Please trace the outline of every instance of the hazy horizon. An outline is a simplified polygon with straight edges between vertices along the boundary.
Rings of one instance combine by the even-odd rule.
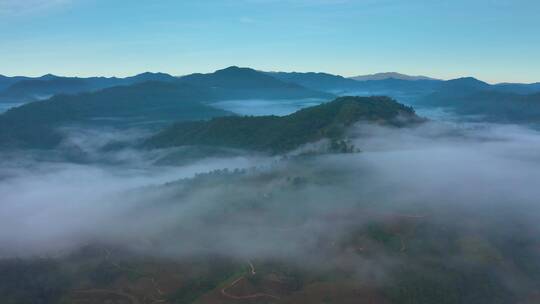
[[[533,38],[540,23],[537,13],[540,9],[540,2],[528,0],[511,1],[499,0],[454,1],[450,2],[416,0],[412,1],[292,0],[188,1],[162,1],[155,3],[110,2],[101,0],[1,0],[0,7],[0,38],[4,43],[0,55],[4,59],[0,74],[36,76],[48,73],[84,77],[97,75],[122,77],[149,70],[178,75],[211,71],[231,65],[246,66],[265,71],[322,71],[347,77],[389,71],[447,79],[470,76],[492,83],[509,82],[531,83],[540,81],[540,60],[534,60],[540,53],[540,41]]]
[[[385,71],[370,73],[359,73],[352,75],[344,75],[331,73],[326,71],[308,70],[304,71],[292,70],[263,70],[251,67],[247,67],[235,65],[227,66],[220,67],[203,72],[199,71],[195,71],[190,73],[176,74],[165,72],[163,71],[151,70],[136,72],[132,74],[121,74],[93,75],[63,74],[48,73],[42,74],[25,75],[21,74],[5,74],[0,72],[0,76],[11,77],[27,77],[36,78],[51,75],[61,77],[68,77],[83,78],[94,77],[117,78],[122,78],[134,76],[146,73],[164,73],[176,77],[180,77],[196,73],[210,73],[230,67],[250,68],[258,71],[267,72],[305,73],[322,73],[346,77],[346,78],[350,78],[366,76],[371,76],[381,74],[386,74],[395,73],[413,77],[427,77],[432,79],[445,81],[462,78],[472,77],[490,84],[521,83],[529,84],[540,83],[540,79],[535,81],[525,82],[518,82],[506,81],[496,82],[490,81],[471,75],[466,74],[453,78],[440,78],[429,75],[425,75],[406,73],[399,71]]]

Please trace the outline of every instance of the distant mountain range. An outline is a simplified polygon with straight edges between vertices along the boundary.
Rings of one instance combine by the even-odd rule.
[[[459,114],[479,116],[480,119],[498,122],[527,122],[540,123],[540,91],[535,92],[534,87],[539,84],[523,85],[502,84],[500,85],[491,85],[470,77],[452,80],[444,82],[436,91],[421,98],[416,104],[420,106],[441,107],[450,109]]]
[[[58,94],[72,94],[95,91],[116,86],[126,86],[149,81],[170,82],[177,83],[181,82],[212,89],[214,95],[218,96],[222,99],[239,99],[260,98],[277,99],[300,98],[333,98],[332,94],[303,87],[293,83],[286,83],[275,78],[248,68],[230,67],[213,73],[203,74],[193,74],[181,77],[176,77],[163,73],[145,73],[130,77],[122,78],[91,77],[87,78],[69,77],[62,77],[49,74],[37,78],[0,76],[0,102],[17,103],[23,103],[46,99]]]
[[[409,80],[413,81],[418,80],[441,80],[439,79],[433,78],[425,76],[413,76],[399,73],[395,72],[386,72],[382,73],[378,73],[351,77],[349,78],[355,80],[359,81],[376,80],[383,80],[393,78],[391,79]]]
[[[370,77],[355,79],[325,73],[269,72],[268,74],[281,80],[298,84],[313,89],[322,90],[335,93],[352,93],[382,95],[413,95],[417,97],[432,93],[440,89],[444,89],[452,86],[455,82],[455,89],[460,90],[459,86],[469,87],[474,84],[477,89],[488,88],[495,91],[506,92],[521,94],[528,94],[540,92],[540,83],[525,84],[513,83],[504,83],[491,85],[471,77],[466,77],[445,81],[422,76],[396,77]],[[382,75],[393,75],[386,73],[382,73]]]
[[[387,95],[409,104],[426,107],[442,107],[450,109],[459,114],[480,116],[491,121],[506,122],[540,122],[540,83],[522,84],[503,83],[492,85],[472,77],[466,77],[444,81],[429,79],[408,80],[395,78],[389,78],[377,80],[364,80],[360,81],[329,74],[319,73],[271,73],[271,75],[284,81],[292,82],[312,89],[316,88],[339,95],[349,94],[366,96],[375,95]]]
[[[209,88],[216,99],[255,99],[259,98],[264,99],[287,99],[320,98],[330,99],[336,96],[325,92],[321,89],[316,89],[302,86],[301,84],[289,82],[249,68],[242,68],[234,66],[206,74],[193,74],[185,76],[179,78],[179,81],[185,83],[201,87]]]
[[[74,93],[91,83],[95,89],[100,81],[102,86],[109,85],[113,82],[119,83],[119,79],[101,78],[60,78],[51,75],[39,80],[27,80],[11,85],[8,90],[12,90],[17,86],[28,85],[34,88],[42,88],[41,84],[46,83],[45,88],[51,89],[50,82],[64,85],[63,90],[69,89],[70,94],[62,93],[45,100],[33,102],[9,110],[0,116],[0,147],[53,148],[62,142],[62,137],[57,128],[72,124],[92,124],[109,125],[117,127],[128,127],[142,124],[153,126],[173,123],[174,121],[206,119],[212,117],[233,114],[207,105],[213,102],[228,99],[244,99],[265,98],[269,99],[312,98],[331,99],[335,97],[331,94],[308,89],[296,84],[287,83],[251,69],[233,67],[207,74],[195,74],[178,78],[165,74],[143,74],[122,80],[122,84],[135,83],[131,85],[122,85],[81,93]]]
[[[325,73],[304,73],[262,72],[247,68],[231,67],[211,73],[176,77],[161,73],[145,73],[125,78],[107,78],[101,77],[77,78],[48,75],[36,78],[20,77],[0,77],[0,101],[26,102],[40,98],[47,100],[33,102],[0,115],[0,146],[15,146],[49,148],[58,144],[62,139],[56,131],[57,127],[74,123],[96,123],[119,126],[130,126],[134,124],[163,125],[178,121],[206,119],[231,114],[211,107],[212,102],[235,99],[241,100],[260,99],[294,99],[315,98],[322,101],[329,101],[340,95],[358,95],[362,96],[385,95],[414,106],[448,108],[459,114],[481,116],[491,121],[512,122],[540,122],[540,83],[528,84],[500,84],[492,85],[471,77],[460,78],[446,81],[429,79],[409,80],[392,78],[360,81]]]
[[[454,80],[445,81],[423,76],[411,76],[394,72],[373,74],[348,78],[337,75],[309,72],[305,73],[291,72],[262,72],[247,68],[231,67],[212,73],[204,74],[193,74],[181,77],[176,77],[162,73],[145,73],[125,78],[88,77],[90,78],[62,77],[48,74],[37,78],[0,76],[0,102],[21,103],[45,99],[57,94],[74,94],[82,92],[95,91],[110,87],[131,85],[148,81],[173,82],[183,82],[198,86],[211,88],[215,95],[223,99],[246,99],[255,98],[278,99],[315,98],[331,99],[336,95],[387,95],[412,103],[416,100],[449,86]],[[494,91],[522,94],[533,94],[540,91],[540,83],[527,84],[513,83],[504,83],[492,85],[483,82],[484,86]]]
[[[269,75],[283,81],[300,85],[308,88],[332,92],[342,90],[358,88],[359,82],[341,76],[324,73],[306,72],[308,73],[290,72],[265,72]]]
[[[84,92],[94,91],[110,87],[131,85],[148,81],[153,81],[170,82],[177,79],[170,75],[162,73],[151,73],[147,72],[135,76],[123,78],[109,77],[91,77],[87,78],[69,77],[63,77],[50,74],[35,78],[23,77],[8,77],[0,75],[0,102],[22,103],[45,99],[57,94],[74,94]]]
[[[147,82],[129,86],[121,86],[109,88],[100,91],[83,93],[75,95],[57,95],[47,100],[29,103],[9,110],[0,116],[0,147],[9,148],[55,148],[64,138],[57,128],[69,125],[106,125],[118,127],[127,127],[142,124],[147,127],[172,123],[176,121],[196,119],[204,119],[217,116],[231,115],[231,113],[211,107],[203,103],[213,97],[207,90],[184,83]]]

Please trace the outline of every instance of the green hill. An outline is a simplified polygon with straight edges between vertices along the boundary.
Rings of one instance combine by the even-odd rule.
[[[74,94],[95,91],[111,87],[123,85],[126,86],[150,81],[173,82],[178,79],[168,74],[160,73],[151,73],[147,72],[126,78],[106,77],[91,77],[87,78],[71,77],[65,77],[48,74],[37,78],[15,77],[2,77],[0,74],[0,102],[12,102],[22,103],[45,99],[57,94]]]
[[[180,78],[180,82],[207,88],[211,91],[215,99],[223,100],[228,99],[288,99],[311,98],[325,98],[330,99],[336,96],[331,94],[322,92],[317,89],[307,88],[301,85],[280,80],[261,72],[248,68],[233,67],[220,70],[207,74],[192,74]]]
[[[211,97],[205,90],[185,84],[174,84],[162,82],[147,82],[141,84],[124,87],[114,87],[91,93],[83,93],[76,95],[57,95],[48,100],[30,103],[10,110],[0,116],[0,147],[51,148],[57,145],[63,139],[55,128],[69,124],[92,124],[122,126],[128,126],[139,123],[150,124],[162,124],[180,120],[196,120],[227,115],[231,113],[202,104]]]
[[[154,136],[147,141],[146,146],[158,148],[177,146],[196,145],[214,146],[245,149],[278,153],[294,149],[305,143],[315,142],[324,138],[335,139],[341,139],[346,127],[360,121],[366,121],[399,126],[403,124],[403,120],[397,118],[402,117],[415,121],[419,121],[412,108],[402,105],[387,97],[340,97],[331,102],[308,108],[303,109],[290,115],[281,117],[275,116],[243,117],[221,117],[212,119],[208,121],[186,122],[178,123]]]
[[[451,109],[457,114],[478,116],[489,121],[519,123],[525,122],[536,123],[540,122],[540,93],[530,94],[522,94],[507,92],[495,91],[493,86],[461,86],[455,86],[445,87],[438,91],[424,97],[417,103],[420,105],[434,107],[441,107]]]

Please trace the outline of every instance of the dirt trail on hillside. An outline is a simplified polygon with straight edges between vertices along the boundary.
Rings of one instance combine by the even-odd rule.
[[[245,279],[245,274],[235,280],[229,285],[221,289],[221,294],[226,297],[232,299],[237,300],[241,300],[252,299],[262,297],[267,297],[279,300],[280,299],[278,296],[270,294],[264,293],[258,293],[246,295],[233,295],[226,290],[232,288],[241,281]],[[252,276],[256,274],[256,271],[254,266],[249,260],[248,263],[250,267],[250,272]]]

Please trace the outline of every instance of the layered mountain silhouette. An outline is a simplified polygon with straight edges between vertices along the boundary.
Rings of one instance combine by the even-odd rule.
[[[217,116],[229,115],[230,113],[206,105],[202,103],[212,98],[206,90],[183,83],[147,82],[131,86],[120,86],[106,89],[96,92],[82,93],[75,95],[57,95],[47,100],[29,103],[20,107],[11,109],[0,116],[0,147],[53,148],[62,141],[62,136],[56,128],[72,124],[90,124],[109,125],[119,127],[128,127],[136,124],[157,125],[165,124],[180,120],[201,119]]]
[[[334,75],[326,73],[321,73],[309,72],[305,73],[293,72],[267,72],[267,74],[283,81],[300,85],[308,88],[327,91],[335,91],[355,89],[359,86],[358,82],[338,75]]]
[[[427,95],[419,100],[417,104],[423,106],[448,108],[459,114],[476,116],[484,120],[499,122],[527,122],[536,123],[540,122],[540,93],[523,94],[521,90],[516,91],[508,90],[508,86],[494,86],[477,80],[473,78],[464,78],[446,82],[435,92]],[[524,91],[534,91],[529,88]]]
[[[359,81],[374,80],[394,79],[407,80],[440,80],[435,78],[424,76],[419,75],[417,76],[413,76],[399,73],[395,72],[385,72],[383,73],[378,73],[365,75],[361,75],[353,77],[349,78]]]
[[[364,80],[360,81],[335,75],[324,73],[272,72],[268,74],[284,81],[295,83],[313,89],[323,90],[334,94],[343,95],[390,95],[396,98],[406,95],[417,95],[422,96],[434,91],[442,81],[438,80],[425,79],[417,80],[408,80],[392,78],[388,78],[375,80]]]
[[[83,92],[94,91],[110,87],[131,85],[148,81],[170,82],[177,79],[170,75],[162,73],[151,73],[147,72],[135,76],[123,78],[91,77],[87,78],[69,77],[64,77],[48,74],[37,78],[0,76],[0,102],[24,103],[48,98],[57,94],[74,94]]]
[[[316,88],[337,94],[344,94],[351,93],[355,95],[387,95],[408,103],[425,107],[442,107],[451,109],[459,114],[480,116],[491,121],[508,122],[540,122],[540,101],[538,97],[540,90],[540,83],[524,84],[517,84],[505,83],[492,85],[472,77],[464,77],[445,81],[429,79],[405,80],[407,79],[388,78],[377,80],[363,80],[359,81],[329,74],[319,73],[269,73],[273,76],[285,81],[296,83],[312,89]]]
[[[483,117],[491,121],[516,122],[540,122],[540,84],[490,84],[471,77],[465,77],[446,81],[426,79],[410,80],[392,78],[360,81],[324,73],[303,73],[263,72],[248,68],[230,67],[211,73],[176,77],[161,73],[145,73],[125,78],[109,78],[101,77],[79,78],[61,77],[49,74],[38,78],[0,76],[0,100],[25,100],[53,96],[46,100],[29,103],[25,106],[13,109],[0,116],[0,146],[55,147],[62,139],[54,129],[65,124],[80,123],[97,123],[122,126],[144,123],[151,125],[166,124],[175,121],[196,120],[231,114],[208,106],[213,102],[231,99],[249,100],[254,99],[292,99],[315,98],[322,102],[350,92],[354,95],[387,95],[417,106],[450,108],[457,113]]]
[[[392,73],[373,74],[379,77],[360,77],[346,78],[341,76],[324,73],[268,72],[268,74],[281,80],[301,85],[313,89],[322,90],[335,93],[344,92],[352,92],[366,94],[388,94],[392,95],[409,94],[415,95],[421,97],[440,90],[480,90],[489,89],[494,91],[515,93],[520,94],[531,94],[536,92],[540,92],[540,83],[525,84],[515,83],[504,83],[492,85],[472,77],[464,77],[445,81],[421,76],[399,77],[400,73],[394,78]]]
[[[252,69],[232,67],[209,74],[195,74],[177,78],[164,74],[147,73],[124,79],[98,78],[81,79],[77,78],[65,78],[52,75],[43,76],[38,80],[24,80],[11,86],[7,91],[14,92],[16,88],[32,87],[35,92],[67,91],[66,94],[55,95],[47,100],[32,102],[20,107],[12,109],[0,116],[0,146],[8,147],[51,148],[62,142],[62,135],[56,130],[60,127],[71,124],[101,124],[119,127],[126,127],[138,124],[159,125],[185,120],[196,120],[232,114],[206,105],[215,101],[235,98],[239,99],[268,98],[284,99],[291,98],[319,98],[323,100],[330,99],[334,95],[308,89],[298,85],[284,82]],[[87,89],[90,83],[94,88],[110,85],[114,82],[123,84],[118,86],[82,93],[76,92]],[[127,83],[136,83],[131,85],[122,85]]]
[[[254,99],[258,98],[271,99],[287,99],[310,98],[321,98],[328,99],[334,97],[332,94],[322,92],[322,89],[315,89],[311,87],[306,87],[298,83],[289,82],[249,68],[243,68],[235,66],[220,70],[213,73],[205,74],[192,74],[180,78],[181,82],[202,87],[209,88],[216,99]]]
[[[210,89],[215,99],[249,99],[253,98],[278,99],[307,98],[314,98],[331,99],[333,95],[320,90],[310,89],[294,83],[285,82],[249,68],[230,67],[213,73],[203,74],[193,74],[181,77],[176,77],[163,73],[144,73],[131,77],[123,78],[89,77],[91,78],[63,77],[48,74],[37,78],[0,76],[0,102],[22,103],[45,99],[57,94],[73,94],[94,91],[116,86],[126,86],[151,81],[178,83],[185,83]]]

